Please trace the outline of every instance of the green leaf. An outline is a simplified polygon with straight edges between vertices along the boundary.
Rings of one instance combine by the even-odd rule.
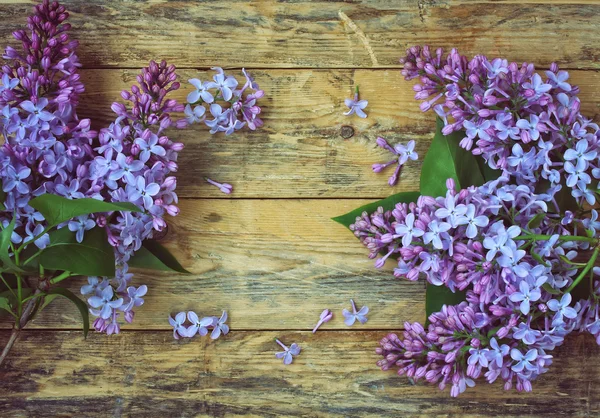
[[[544,283],[542,286],[543,289],[549,293],[553,295],[558,295],[562,293],[558,290],[554,288],[548,283]]]
[[[2,309],[4,310],[12,313],[13,312],[8,298],[4,297],[0,297],[0,309]]]
[[[538,228],[541,224],[546,215],[546,213],[545,212],[541,212],[536,215],[527,223],[528,229],[533,229]]]
[[[440,311],[443,305],[452,306],[458,304],[466,299],[466,293],[458,290],[454,293],[448,288],[444,286],[437,286],[427,283],[426,290],[426,307],[427,323],[429,323],[428,319],[431,314]]]
[[[3,269],[4,271],[23,272],[23,270],[17,267],[9,255],[9,249],[10,247],[12,234],[14,230],[15,226],[16,217],[14,215],[11,221],[0,233],[0,260],[2,261]]]
[[[134,267],[146,269],[174,272],[185,273],[189,274],[189,271],[185,270],[176,259],[169,251],[156,241],[152,240],[147,240],[143,242],[142,246],[131,258],[128,263],[130,267]]]
[[[361,216],[363,212],[372,213],[376,211],[379,207],[383,207],[384,210],[392,210],[397,203],[405,203],[416,202],[416,201],[420,195],[419,192],[400,192],[402,193],[395,194],[389,197],[360,207],[344,215],[332,218],[335,221],[347,227],[356,222],[356,217]]]
[[[489,166],[481,156],[475,156],[478,165],[481,173],[485,182],[487,182],[498,179],[503,171],[500,170],[495,170],[489,167]]]
[[[4,203],[6,199],[6,194],[3,190],[2,186],[2,182],[0,182],[0,211],[6,211],[6,207]]]
[[[422,195],[436,197],[441,196],[445,196],[447,191],[446,182],[447,178],[453,178],[456,183],[457,189],[465,188],[473,185],[478,186],[484,184],[484,178],[479,169],[475,169],[478,165],[475,156],[470,152],[460,147],[459,144],[464,135],[461,131],[445,136],[442,134],[443,121],[438,117],[436,133],[431,145],[423,161],[420,182],[420,191]]]
[[[55,235],[55,243],[52,243],[42,251],[39,257],[40,264],[47,270],[59,270],[69,271],[73,274],[91,276],[106,276],[113,277],[115,274],[115,260],[114,251],[108,242],[105,230],[98,227],[86,232],[84,239],[81,243],[74,242],[67,240],[68,234],[64,233]],[[61,238],[57,240],[57,235]]]
[[[89,314],[88,307],[85,302],[84,302],[69,290],[65,288],[58,287],[54,287],[48,291],[48,296],[45,297],[47,298],[50,296],[55,295],[62,296],[68,299],[75,304],[79,311],[82,317],[83,323],[83,327],[84,337],[88,337],[87,336],[89,329]],[[44,306],[48,305],[44,301]],[[55,298],[53,296],[51,300]]]
[[[95,213],[119,211],[125,211],[142,212],[139,208],[132,203],[112,202],[106,202],[89,198],[75,199],[71,200],[54,194],[44,194],[33,199],[29,203],[30,206],[42,213],[45,219],[50,226],[54,226],[78,216]]]

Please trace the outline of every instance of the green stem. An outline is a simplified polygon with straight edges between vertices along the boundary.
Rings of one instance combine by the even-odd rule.
[[[31,261],[35,258],[40,255],[43,250],[44,249],[41,249],[33,255],[23,262],[24,267],[25,266]]]
[[[65,271],[60,275],[53,278],[48,282],[51,284],[55,284],[69,277],[75,276],[68,271]]]
[[[17,312],[18,318],[21,318],[22,312],[22,285],[21,281],[22,279],[20,274],[16,272],[17,282]],[[18,320],[17,322],[17,328],[19,327]]]
[[[560,241],[579,241],[588,242],[592,244],[597,244],[599,239],[594,238],[579,236],[562,235],[557,239]],[[524,235],[518,236],[513,240],[536,240],[543,241],[548,240],[553,236],[550,235],[526,234],[528,235]]]
[[[596,247],[590,259],[583,270],[582,271],[577,277],[571,285],[566,291],[565,293],[570,293],[581,281],[586,275],[593,267],[600,251],[600,247]]]

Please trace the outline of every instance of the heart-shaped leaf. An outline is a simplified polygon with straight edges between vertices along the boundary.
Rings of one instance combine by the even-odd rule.
[[[130,267],[163,271],[176,272],[189,274],[189,271],[185,270],[172,254],[158,242],[154,240],[147,240],[143,242],[142,246],[130,259],[128,263]]]
[[[55,243],[52,243],[51,237],[51,244],[40,253],[39,260],[40,264],[47,270],[53,270],[68,271],[74,274],[90,276],[104,276],[113,277],[115,274],[115,260],[114,251],[108,242],[106,234],[103,228],[94,228],[86,233],[81,244],[67,239],[69,236],[66,232],[55,235]]]
[[[446,181],[449,177],[455,180],[457,189],[465,188],[473,185],[478,186],[484,184],[484,179],[476,159],[472,153],[460,147],[459,143],[464,136],[464,132],[455,132],[445,136],[442,134],[443,121],[438,117],[436,133],[429,149],[423,161],[420,179],[420,191],[422,195],[436,197],[441,196],[445,196],[447,191]]]
[[[402,193],[395,194],[389,197],[360,207],[340,216],[332,218],[335,221],[347,227],[356,222],[356,218],[364,212],[371,213],[375,212],[379,207],[383,207],[384,210],[393,210],[393,209],[397,203],[405,203],[416,202],[420,195],[419,192],[400,192]]]
[[[44,194],[32,199],[29,203],[30,206],[42,213],[45,219],[50,226],[54,226],[78,216],[96,213],[123,211],[142,212],[135,204],[124,202],[107,202],[89,198],[75,199],[69,199],[53,194]]]

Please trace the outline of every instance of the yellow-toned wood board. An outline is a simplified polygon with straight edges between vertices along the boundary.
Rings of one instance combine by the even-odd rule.
[[[63,2],[71,13],[75,34],[81,42],[82,62],[88,67],[139,67],[153,56],[162,56],[183,66],[208,68],[213,65],[259,67],[361,67],[398,66],[398,55],[409,46],[427,43],[436,46],[460,48],[464,53],[498,55],[544,64],[557,61],[573,68],[598,68],[597,58],[600,53],[600,36],[596,27],[600,6],[592,2],[512,2],[479,1],[383,0],[348,2],[339,1],[255,2],[238,1],[216,2],[160,1],[151,0],[139,1],[80,0]],[[3,1],[0,10],[0,39],[9,40],[11,32],[21,27],[33,1]]]
[[[288,198],[309,197],[382,198],[401,191],[418,190],[420,162],[405,165],[398,186],[388,188],[387,179],[393,169],[376,175],[371,169],[371,163],[389,161],[393,155],[375,145],[376,136],[384,136],[394,143],[417,139],[417,152],[423,157],[433,136],[436,115],[432,112],[422,113],[413,97],[412,82],[405,82],[399,70],[295,70],[253,70],[252,74],[267,94],[261,101],[266,126],[255,132],[244,130],[230,136],[210,134],[204,125],[197,125],[181,131],[170,131],[171,139],[184,142],[186,147],[181,153],[177,194],[183,197],[226,197],[219,190],[203,181],[205,176],[235,184],[232,197]],[[81,100],[80,116],[92,118],[95,130],[105,125],[115,118],[109,105],[120,97],[120,91],[134,83],[137,70],[88,70],[81,73],[87,88]],[[583,112],[591,118],[596,116],[600,102],[600,74],[595,71],[572,71],[570,82],[580,86]],[[344,116],[344,98],[350,97],[354,85],[360,85],[363,99],[369,99],[368,119]],[[211,71],[180,70],[180,79],[184,82],[193,76],[206,80]],[[189,89],[185,86],[172,96],[184,101]]]
[[[449,397],[449,389],[442,393],[434,386],[412,385],[406,377],[398,377],[394,371],[381,372],[374,363],[379,359],[373,350],[385,332],[353,331],[327,332],[270,332],[266,331],[234,332],[214,342],[208,338],[174,341],[169,331],[151,332],[126,332],[116,338],[93,334],[85,342],[76,331],[25,331],[15,351],[8,359],[0,381],[0,413],[3,417],[20,416],[50,417],[61,416],[103,417],[108,416],[311,416],[340,416],[347,417],[370,416],[442,416],[569,417],[597,416],[600,412],[600,367],[597,360],[600,350],[590,336],[571,336],[565,345],[555,351],[557,357],[549,372],[534,382],[534,393],[504,392],[499,381],[491,386],[484,382],[455,399]],[[289,367],[273,355],[280,349],[273,339],[278,337],[288,344],[295,342],[301,346],[302,352]],[[6,340],[8,332],[0,332],[0,341]]]
[[[146,329],[169,329],[168,315],[183,310],[194,310],[209,316],[219,314],[224,308],[229,312],[231,329],[312,329],[322,310],[326,308],[334,310],[337,319],[325,325],[326,329],[346,329],[341,312],[343,308],[350,309],[349,298],[354,298],[357,304],[370,306],[369,322],[362,328],[381,329],[400,329],[405,321],[425,320],[424,282],[414,283],[392,277],[393,262],[381,270],[376,270],[366,248],[345,227],[330,220],[332,216],[341,215],[369,201],[363,200],[206,200],[181,201],[182,216],[170,219],[169,232],[164,241],[165,245],[192,274],[188,275],[148,272],[144,275],[137,272],[132,283],[137,286],[145,282],[149,288],[145,304],[137,310],[134,324],[127,328]],[[31,327],[76,329],[81,327],[80,314],[69,301],[57,299],[32,323]],[[69,287],[78,295],[80,286],[87,282],[83,277],[69,279]],[[6,317],[0,326],[11,327]]]

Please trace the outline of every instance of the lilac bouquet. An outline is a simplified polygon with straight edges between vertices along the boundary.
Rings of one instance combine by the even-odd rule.
[[[600,345],[600,268],[595,266],[600,250],[598,211],[594,208],[600,192],[600,129],[580,112],[579,89],[568,82],[569,74],[553,63],[543,75],[536,73],[533,65],[477,56],[470,60],[453,50],[446,56],[441,49],[413,47],[402,60],[405,79],[419,79],[414,89],[424,112],[432,109],[438,116],[438,129],[422,165],[420,192],[401,193],[334,219],[349,227],[368,249],[377,269],[393,258],[395,277],[427,281],[426,302],[428,324],[406,323],[403,335],[389,334],[381,340],[377,353],[383,357],[377,364],[384,370],[397,369],[398,374],[438,385],[440,389],[451,386],[450,395],[457,396],[475,384],[475,380],[502,381],[506,390],[532,391],[532,381],[550,369],[553,351],[572,331],[591,333]],[[395,153],[399,167],[406,161],[407,147],[390,147],[384,139],[377,144]],[[386,167],[374,166],[376,173]]]
[[[193,123],[203,122],[214,132],[229,134],[246,126],[254,130],[262,125],[257,100],[264,94],[244,70],[246,83],[240,88],[236,79],[218,68],[213,81],[202,83],[196,79],[189,80],[193,88],[185,105],[167,97],[169,93],[180,88],[174,66],[152,61],[137,77],[138,84],[120,94],[129,105],[113,103],[114,122],[98,131],[92,130],[90,120],[79,118],[76,111],[83,88],[78,71],[81,66],[76,53],[78,41],[70,39],[65,6],[45,0],[28,19],[27,28],[13,33],[22,44],[22,51],[7,46],[0,88],[0,127],[4,140],[0,153],[0,311],[15,318],[13,332],[0,358],[2,363],[22,328],[55,298],[61,296],[73,301],[82,315],[85,334],[89,327],[89,313],[96,317],[93,326],[98,332],[119,334],[121,321],[133,322],[135,309],[143,304],[148,289],[145,285],[133,286],[129,267],[186,272],[171,254],[152,238],[166,228],[166,215],[178,215],[176,187],[177,158],[184,145],[171,140],[166,134],[170,127],[183,128]],[[72,276],[89,276],[81,290],[88,305],[67,289],[55,285]],[[205,106],[209,106],[213,119],[207,121]]]

